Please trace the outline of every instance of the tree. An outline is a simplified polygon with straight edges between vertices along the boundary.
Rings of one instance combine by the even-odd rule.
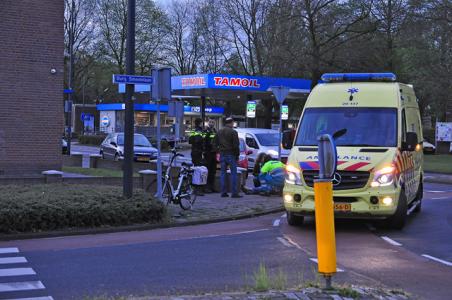
[[[168,37],[165,49],[167,56],[165,63],[173,68],[177,74],[195,74],[198,69],[198,65],[201,54],[200,25],[199,25],[194,3],[191,1],[172,0],[169,15]]]

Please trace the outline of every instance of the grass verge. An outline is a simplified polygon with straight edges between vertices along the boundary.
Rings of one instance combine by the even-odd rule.
[[[424,155],[424,171],[428,172],[445,173],[452,173],[452,155],[444,154],[440,155]]]
[[[30,185],[26,186],[10,185],[0,186],[0,233],[36,232],[66,229],[130,225],[135,224],[149,224],[167,221],[166,207],[156,200],[151,199],[141,191],[136,191],[131,199],[122,198],[122,187],[100,186],[57,184],[42,185]]]
[[[101,177],[123,177],[123,171],[119,170],[115,170],[96,168],[87,168],[75,167],[63,166],[62,170],[63,172],[80,174],[85,175]],[[135,177],[139,177],[139,173],[134,173],[133,176]]]

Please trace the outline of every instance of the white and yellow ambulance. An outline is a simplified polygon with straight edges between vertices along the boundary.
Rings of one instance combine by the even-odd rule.
[[[321,83],[314,88],[308,98],[301,117],[286,168],[286,180],[283,197],[289,225],[302,224],[305,215],[314,215],[314,198],[313,183],[319,173],[317,137],[325,133],[331,134],[345,128],[347,133],[336,140],[337,150],[337,169],[332,179],[335,217],[382,219],[391,227],[401,229],[404,225],[408,213],[420,211],[423,192],[423,158],[422,143],[423,139],[420,116],[417,100],[412,86],[396,82],[396,76],[391,73],[354,73],[350,74],[323,74]]]

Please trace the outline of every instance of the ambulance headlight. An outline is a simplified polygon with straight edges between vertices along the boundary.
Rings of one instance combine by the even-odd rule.
[[[291,184],[298,185],[302,185],[301,177],[301,173],[300,169],[292,165],[288,164],[286,167],[286,177],[285,179],[286,183]]]
[[[381,169],[376,172],[375,171],[375,176],[373,181],[371,184],[372,187],[387,186],[393,184],[395,176],[395,167],[391,166],[389,166]]]

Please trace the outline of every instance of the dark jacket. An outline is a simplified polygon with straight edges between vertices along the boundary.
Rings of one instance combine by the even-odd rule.
[[[240,153],[238,133],[233,129],[227,126],[226,126],[221,129],[218,132],[216,136],[216,144],[220,153],[220,154],[227,155],[233,155],[237,157],[238,158]]]
[[[208,127],[204,132],[204,152],[207,153],[216,153],[217,151],[217,147],[215,141],[217,133],[215,128],[210,128]]]

